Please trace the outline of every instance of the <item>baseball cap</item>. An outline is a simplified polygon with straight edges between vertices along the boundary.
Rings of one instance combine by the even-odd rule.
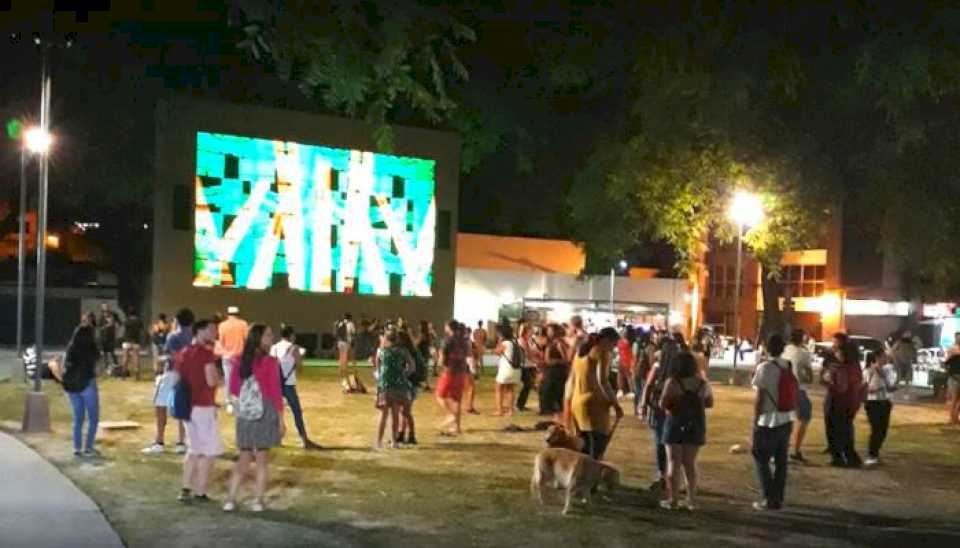
[[[230,315],[236,315],[240,313],[240,311],[239,307],[235,306],[229,306],[227,309],[227,314]]]

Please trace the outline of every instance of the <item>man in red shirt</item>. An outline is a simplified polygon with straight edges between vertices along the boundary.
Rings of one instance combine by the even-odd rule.
[[[217,325],[207,320],[202,320],[194,323],[195,341],[179,353],[175,366],[181,381],[189,388],[191,407],[190,421],[185,421],[188,448],[182,476],[182,490],[178,499],[187,505],[196,499],[206,502],[208,484],[216,458],[223,453],[223,446],[218,427],[215,402],[216,387],[223,382],[216,363],[217,359],[213,350],[217,335]]]

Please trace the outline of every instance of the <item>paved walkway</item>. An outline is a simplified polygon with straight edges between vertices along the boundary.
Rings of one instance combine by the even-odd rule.
[[[122,548],[122,542],[94,503],[52,465],[14,437],[0,432],[0,546],[41,548],[66,547]]]

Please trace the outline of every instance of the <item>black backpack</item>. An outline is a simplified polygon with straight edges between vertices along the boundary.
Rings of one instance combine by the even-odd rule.
[[[409,380],[416,386],[421,384],[427,380],[427,367],[426,360],[420,351],[415,350],[412,355],[415,365],[415,371],[409,376]]]
[[[348,335],[347,322],[344,320],[340,320],[336,325],[336,337],[338,341],[347,341]]]
[[[954,355],[945,361],[944,365],[947,375],[956,378],[960,378],[960,355]]]
[[[174,387],[173,394],[173,404],[170,410],[170,414],[176,419],[189,422],[191,417],[192,407],[191,394],[189,386],[182,377]]]
[[[513,339],[507,340],[512,343],[511,346],[512,350],[507,360],[513,369],[518,369],[522,368],[525,362],[525,352],[517,340]]]
[[[686,435],[696,431],[700,424],[704,424],[705,411],[704,406],[699,394],[699,389],[691,391],[681,386],[683,392],[677,405],[672,413],[674,423],[679,430]]]

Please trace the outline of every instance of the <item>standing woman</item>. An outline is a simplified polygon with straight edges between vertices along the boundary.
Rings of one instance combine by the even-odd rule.
[[[855,448],[854,420],[860,408],[862,376],[859,360],[859,349],[854,342],[847,340],[840,350],[839,354],[840,364],[832,368],[825,374],[824,379],[828,387],[830,402],[828,413],[832,429],[832,440],[833,446],[831,466],[857,468],[862,467],[862,461]]]
[[[95,457],[99,455],[94,446],[99,418],[99,399],[96,378],[96,365],[99,354],[94,328],[88,325],[81,325],[75,330],[67,349],[62,384],[69,398],[73,412],[73,441],[75,457]],[[85,439],[82,431],[85,417],[88,429]]]
[[[303,448],[310,450],[320,449],[319,445],[310,440],[306,431],[301,404],[297,390],[297,374],[302,372],[304,350],[295,343],[295,331],[292,325],[283,325],[281,332],[281,340],[272,346],[269,354],[279,362],[279,372],[281,379],[281,387],[283,396],[290,408]]]
[[[624,394],[635,393],[634,373],[635,357],[633,350],[635,339],[634,327],[627,325],[623,331],[623,337],[618,341],[617,346],[619,357],[619,363],[617,383],[618,389]]]
[[[863,384],[866,389],[867,397],[864,406],[870,423],[871,431],[869,442],[868,457],[863,464],[867,466],[875,466],[880,464],[880,450],[886,438],[889,427],[892,408],[890,389],[896,389],[897,379],[893,364],[888,363],[884,360],[878,358],[877,353],[872,352],[867,355],[866,362],[866,368],[863,375]]]
[[[540,390],[541,398],[541,414],[554,414],[554,421],[561,422],[562,418],[564,387],[569,373],[570,365],[567,359],[568,350],[565,342],[563,328],[558,324],[549,324],[545,329],[546,341],[544,356],[545,369]]]
[[[667,468],[666,497],[660,504],[662,508],[670,510],[677,508],[680,489],[680,476],[682,472],[686,479],[686,500],[684,506],[691,511],[695,510],[695,499],[698,482],[698,475],[696,461],[699,450],[705,443],[706,425],[705,409],[713,407],[713,396],[708,382],[702,377],[695,356],[683,351],[675,359],[670,371],[670,376],[664,387],[660,405],[666,412],[663,436],[668,458]]]
[[[522,386],[516,401],[516,408],[520,411],[528,411],[526,407],[530,392],[533,388],[538,367],[542,365],[542,354],[538,349],[532,335],[532,326],[528,323],[524,323],[519,326],[517,343],[524,352],[524,363],[521,364],[521,380]]]
[[[609,377],[611,354],[617,343],[619,336],[615,328],[607,327],[595,335],[590,335],[577,351],[568,383],[571,389],[570,409],[575,425],[584,444],[583,452],[595,459],[601,460],[606,450],[612,431],[610,420],[610,408],[614,409],[618,420],[623,417],[623,411],[609,382]]]
[[[425,320],[420,322],[418,337],[416,341],[416,349],[428,365],[433,361],[433,370],[435,376],[436,374],[436,362],[433,358],[434,354],[433,330],[428,321]],[[430,392],[429,376],[425,374],[423,382],[423,389]]]
[[[515,362],[522,362],[522,352],[517,341],[513,337],[513,331],[509,324],[502,324],[500,328],[501,341],[498,346],[496,352],[499,356],[495,390],[495,409],[493,416],[513,415],[513,406],[516,386],[522,382],[522,369],[524,364]]]
[[[244,401],[240,399],[237,406],[236,429],[236,439],[239,457],[234,467],[229,486],[229,498],[223,508],[225,512],[235,511],[237,491],[246,477],[252,459],[256,462],[253,511],[261,513],[264,509],[264,495],[268,478],[269,449],[280,445],[285,429],[283,418],[283,399],[278,372],[280,364],[270,353],[274,338],[270,328],[260,323],[250,326],[241,355],[231,368],[230,393],[239,399],[244,383],[254,381],[258,384],[262,400],[262,414],[259,419],[249,420],[242,418]]]
[[[467,375],[466,356],[468,352],[460,325],[457,321],[450,319],[445,326],[446,340],[440,353],[440,363],[443,371],[437,382],[436,395],[437,402],[447,414],[440,433],[443,436],[455,436],[461,433],[462,398],[465,381]]]
[[[401,409],[401,417],[399,435],[394,437],[396,442],[412,445],[417,445],[415,430],[415,423],[412,411],[412,406],[418,395],[421,383],[427,382],[427,366],[425,358],[414,343],[407,330],[398,332],[399,345],[406,351],[413,366],[412,370],[407,370],[406,377],[409,382],[409,394],[405,404]]]
[[[415,366],[409,353],[399,342],[397,330],[391,330],[386,334],[377,363],[377,400],[376,405],[380,412],[377,434],[374,445],[374,449],[381,449],[388,413],[391,420],[391,437],[388,443],[390,447],[396,447],[399,439],[399,418],[402,411],[409,409],[409,400],[412,388],[408,379],[408,374],[412,372]]]

